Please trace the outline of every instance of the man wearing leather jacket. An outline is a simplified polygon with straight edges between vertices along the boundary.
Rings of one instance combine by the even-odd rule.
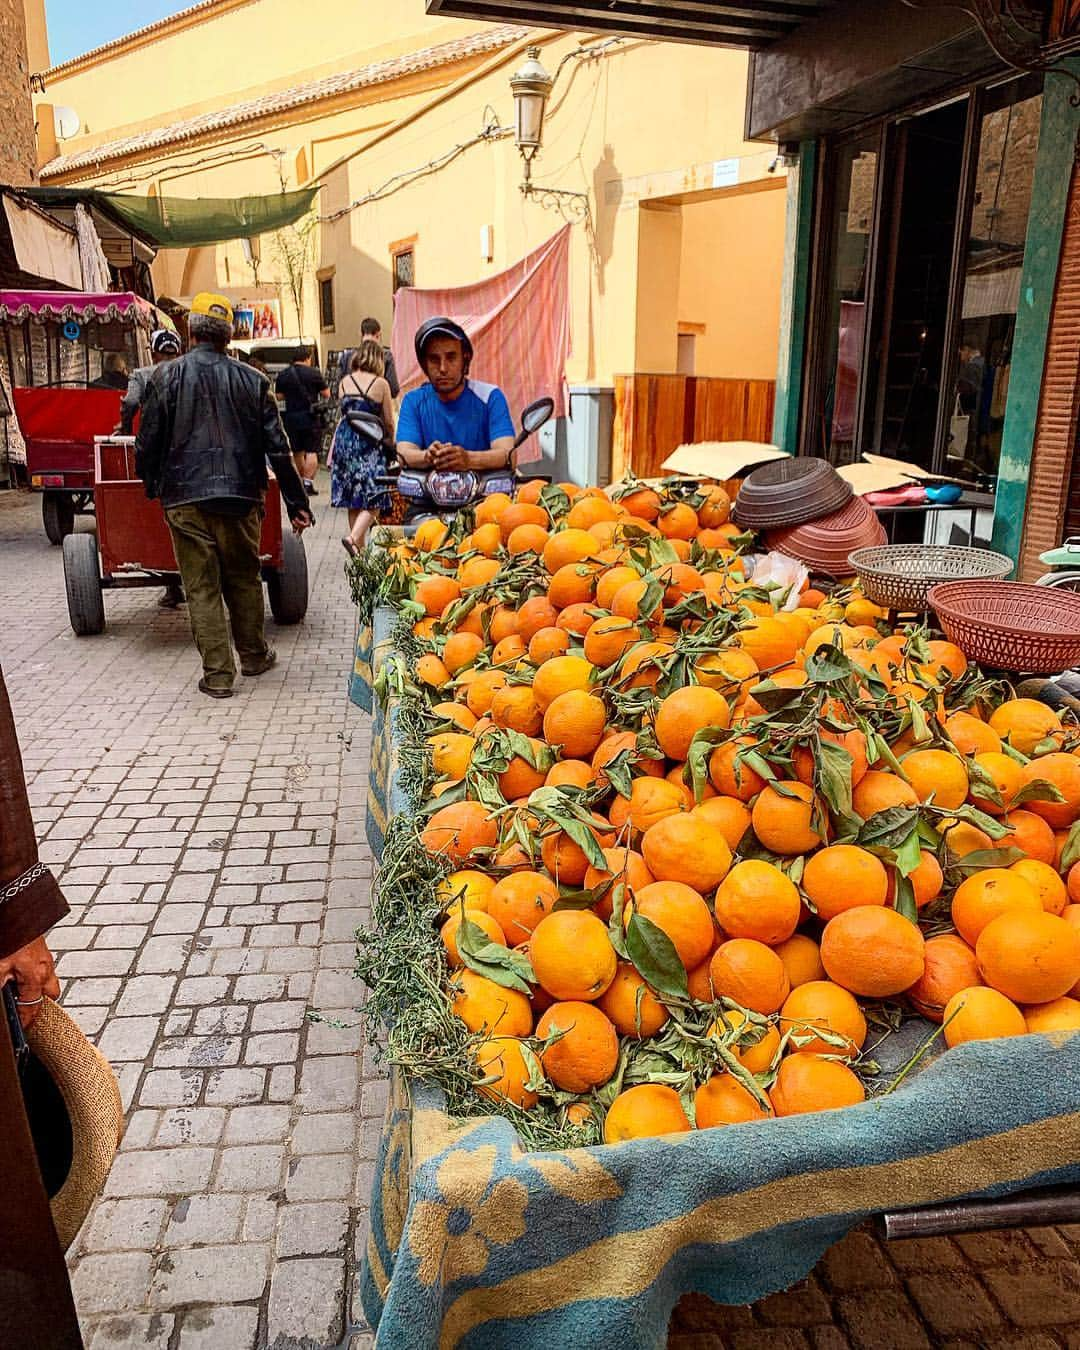
[[[273,667],[277,655],[267,644],[264,631],[264,605],[259,556],[268,460],[274,471],[295,533],[314,522],[266,376],[226,355],[233,324],[233,309],[225,297],[204,293],[195,297],[189,317],[190,352],[155,370],[148,384],[136,444],[136,469],[151,499],[161,499],[186,593],[193,636],[202,658],[204,673],[198,689],[214,698],[231,697],[236,671],[226,618],[227,609],[243,675],[256,676]]]

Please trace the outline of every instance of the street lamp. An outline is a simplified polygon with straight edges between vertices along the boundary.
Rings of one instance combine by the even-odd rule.
[[[547,101],[553,85],[553,80],[540,61],[540,47],[532,46],[527,49],[526,61],[510,79],[511,89],[515,103],[515,141],[525,165],[525,184],[531,181],[531,164],[542,143],[544,115]]]
[[[555,80],[540,62],[540,47],[532,46],[527,49],[525,62],[509,80],[515,104],[515,141],[525,167],[521,189],[523,196],[538,200],[541,205],[558,210],[560,214],[590,222],[589,198],[587,193],[549,187],[534,188],[531,175],[532,162],[542,147],[545,110]]]

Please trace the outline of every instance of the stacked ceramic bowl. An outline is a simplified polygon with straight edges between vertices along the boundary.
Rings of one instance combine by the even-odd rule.
[[[736,499],[735,514],[738,523],[763,534],[767,547],[800,561],[812,571],[834,577],[851,574],[848,556],[854,549],[884,543],[887,537],[873,509],[853,493],[851,487],[826,460],[807,457],[774,461],[751,473],[744,481]]]

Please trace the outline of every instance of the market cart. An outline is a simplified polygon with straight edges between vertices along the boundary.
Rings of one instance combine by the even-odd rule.
[[[38,291],[0,291],[0,366],[11,385],[14,410],[25,445],[30,488],[42,493],[43,524],[49,541],[57,546],[73,531],[75,516],[93,511],[94,438],[110,434],[119,422],[121,401],[127,382],[125,371],[150,364],[149,337],[154,328],[173,328],[172,321],[152,304],[131,292],[97,293]]]
[[[100,634],[105,629],[104,590],[143,587],[177,587],[180,579],[171,538],[160,503],[146,499],[145,488],[134,469],[134,437],[97,437],[93,446],[93,481],[98,531],[67,534],[63,541],[64,570],[70,623],[77,636]],[[260,554],[271,612],[279,625],[300,623],[306,613],[308,597],[307,558],[301,538],[283,529],[278,483],[271,475],[266,495]]]

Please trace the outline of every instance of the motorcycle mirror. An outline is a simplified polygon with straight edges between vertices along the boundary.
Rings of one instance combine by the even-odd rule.
[[[522,434],[527,435],[532,435],[542,427],[552,416],[554,408],[554,400],[548,395],[533,402],[524,409],[521,416]]]

